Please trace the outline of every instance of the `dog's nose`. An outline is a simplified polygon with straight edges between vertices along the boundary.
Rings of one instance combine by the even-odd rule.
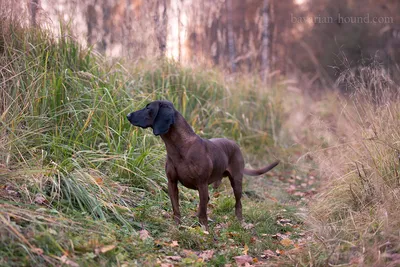
[[[128,120],[130,119],[131,115],[131,113],[130,113],[126,116]]]

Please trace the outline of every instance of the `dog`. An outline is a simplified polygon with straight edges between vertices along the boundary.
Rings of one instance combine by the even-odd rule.
[[[233,189],[235,200],[235,213],[238,220],[242,222],[242,206],[241,202],[242,190],[242,183],[243,175],[256,176],[263,174],[272,169],[279,164],[279,160],[263,168],[254,170],[246,169],[243,157],[239,147],[234,141],[223,138],[204,139],[198,136],[180,113],[176,110],[171,102],[167,101],[155,101],[148,104],[142,109],[128,114],[127,118],[132,125],[144,128],[152,127],[154,135],[161,137],[165,144],[167,155],[165,169],[168,180],[168,193],[171,201],[173,212],[173,216],[176,223],[180,224],[181,216],[179,207],[178,188],[178,181],[185,187],[199,191],[200,204],[197,215],[200,223],[208,230],[207,205],[209,201],[208,185],[212,184],[216,187],[220,184],[223,177],[229,177],[230,183]]]

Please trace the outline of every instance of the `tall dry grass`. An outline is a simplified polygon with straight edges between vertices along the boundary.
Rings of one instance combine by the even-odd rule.
[[[334,108],[329,111],[329,119],[324,121],[327,125],[331,125],[330,130],[325,132],[314,128],[314,137],[323,141],[325,145],[321,145],[311,154],[319,164],[319,169],[326,182],[322,190],[311,203],[308,220],[317,238],[320,242],[319,252],[310,254],[311,261],[323,264],[355,264],[381,266],[385,265],[394,266],[400,263],[398,256],[400,252],[400,216],[399,212],[400,200],[400,95],[399,88],[392,80],[385,70],[378,65],[347,71],[340,77],[339,81],[342,85],[346,85],[350,93],[347,97],[336,98]]]

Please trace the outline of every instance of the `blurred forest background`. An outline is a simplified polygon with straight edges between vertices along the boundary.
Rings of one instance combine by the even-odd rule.
[[[260,73],[263,79],[283,76],[302,81],[305,88],[332,88],[338,76],[342,71],[367,65],[373,62],[381,64],[390,72],[398,70],[397,62],[400,58],[400,2],[395,0],[341,0],[337,1],[319,0],[205,0],[201,1],[185,0],[78,0],[19,0],[11,1],[1,0],[3,6],[11,5],[15,16],[20,16],[22,12],[28,13],[32,25],[39,24],[58,29],[60,19],[70,24],[80,42],[92,47],[108,56],[127,58],[131,60],[148,59],[154,57],[170,57],[184,64],[206,64],[206,66],[217,66],[231,73],[238,72]]]

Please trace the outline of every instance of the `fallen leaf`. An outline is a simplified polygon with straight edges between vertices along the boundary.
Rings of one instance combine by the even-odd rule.
[[[295,192],[294,195],[295,196],[304,197],[306,194],[303,192],[297,191],[299,192]]]
[[[167,218],[171,218],[171,214],[170,213],[163,210],[161,212],[163,217],[169,219]]]
[[[127,186],[123,186],[118,184],[117,186],[118,188],[118,193],[116,194],[121,195],[129,188]]]
[[[32,248],[32,251],[37,254],[40,255],[44,254],[43,253],[43,250],[40,248]]]
[[[244,246],[243,254],[246,255],[247,255],[249,248],[246,243]]]
[[[178,247],[179,246],[178,241],[175,240],[171,242],[173,243],[170,244],[171,247]]]
[[[247,263],[252,263],[253,259],[251,256],[247,255],[241,255],[243,256],[238,256],[234,257],[236,264],[238,264],[240,266]]]
[[[199,254],[199,257],[203,259],[204,261],[208,261],[209,260],[213,257],[214,253],[214,250],[206,250]]]
[[[290,185],[288,189],[286,191],[289,193],[294,193],[292,192],[296,191],[297,187],[296,189],[296,186],[292,185]]]
[[[48,232],[53,235],[57,235],[57,233],[54,229],[50,228],[49,227]]]
[[[217,229],[228,228],[229,224],[228,226],[228,223],[220,223],[216,225],[214,229]]]
[[[40,205],[46,204],[48,202],[45,197],[41,194],[36,194],[34,201],[36,203]]]
[[[103,254],[109,251],[114,249],[117,246],[115,245],[111,244],[113,245],[109,245],[98,248],[95,249],[95,252],[97,255],[101,253],[102,254]]]
[[[284,226],[292,223],[292,220],[288,219],[279,219],[277,222],[277,224]]]
[[[278,202],[278,198],[277,200],[276,198],[271,196],[267,194],[264,194],[267,198],[275,202]]]
[[[180,256],[166,256],[166,260],[167,259],[175,261],[179,261],[183,258]]]
[[[276,257],[276,253],[271,250],[265,250],[263,255],[261,255],[262,258],[266,258],[266,259],[274,257]]]
[[[293,244],[293,241],[287,238],[283,239],[279,242],[284,246],[287,247]]]
[[[278,233],[276,234],[271,236],[272,238],[277,239],[287,239],[288,237],[289,236],[282,234]]]
[[[255,227],[254,224],[250,223],[246,224],[248,223],[242,223],[242,227],[247,230],[251,229]]]
[[[141,240],[145,240],[149,238],[151,238],[151,237],[148,231],[144,229],[140,231],[139,232],[139,237]]]
[[[103,183],[103,179],[101,177],[97,176],[95,177],[94,178],[95,182],[99,185],[102,185]]]
[[[13,186],[8,184],[3,187],[8,195],[16,197],[20,197],[22,195],[17,191],[18,189]]]
[[[238,232],[229,232],[226,234],[230,237],[236,237],[240,235]]]
[[[49,210],[46,208],[42,208],[44,207],[36,209],[36,212],[45,212]]]
[[[68,259],[66,255],[63,255],[60,259],[61,262],[67,265],[74,267],[79,267],[79,264],[69,259]]]
[[[185,257],[190,257],[196,255],[197,257],[197,254],[193,251],[185,249],[183,249],[182,252]]]

